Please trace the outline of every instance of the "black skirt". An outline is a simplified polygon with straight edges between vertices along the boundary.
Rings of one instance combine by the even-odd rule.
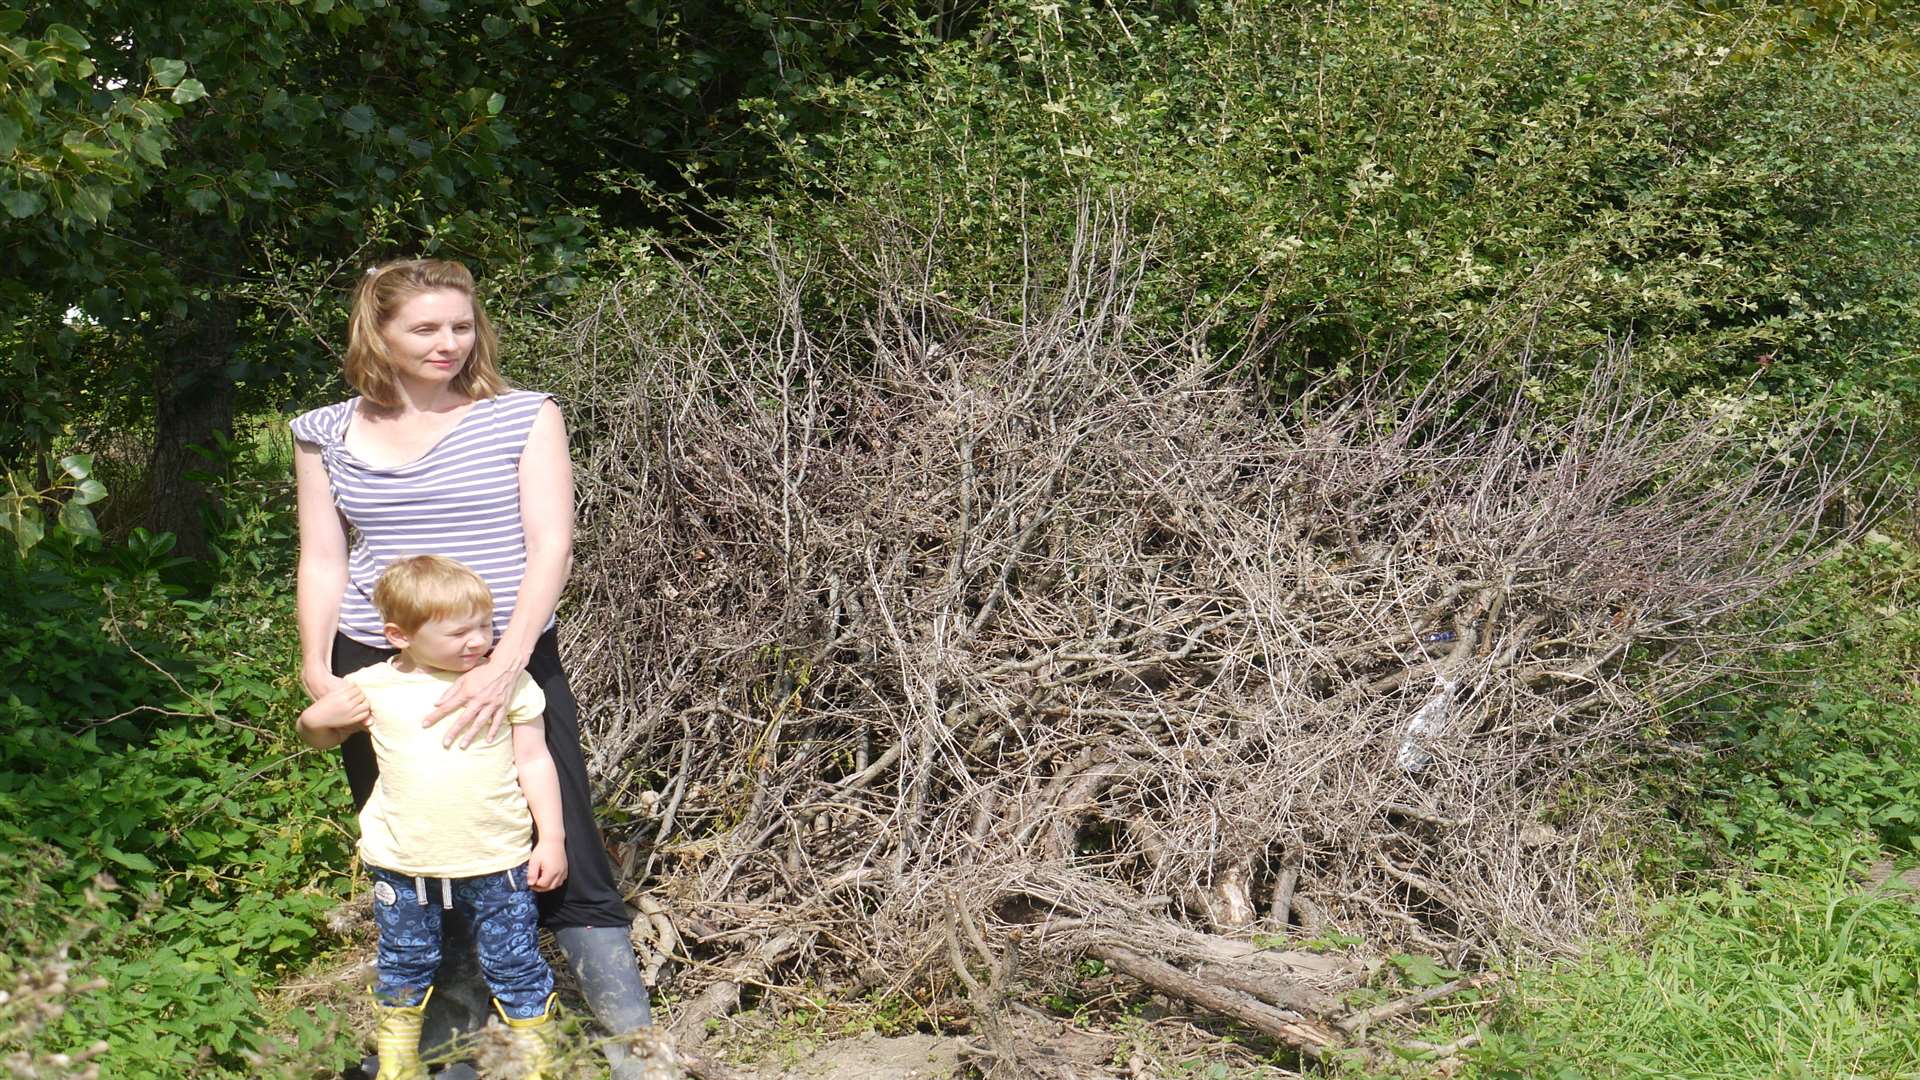
[[[546,696],[545,728],[547,744],[559,778],[569,876],[560,888],[537,895],[542,925],[550,928],[627,926],[633,917],[617,886],[611,862],[593,816],[589,783],[580,740],[577,706],[559,658],[556,630],[549,628],[537,640],[526,670]],[[379,771],[370,735],[362,731],[347,738],[340,747],[357,813],[371,795]],[[395,650],[370,647],[337,633],[332,653],[333,674],[341,676],[395,656]]]

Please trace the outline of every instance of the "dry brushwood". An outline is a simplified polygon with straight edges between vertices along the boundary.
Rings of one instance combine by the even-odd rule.
[[[591,763],[609,801],[632,814],[652,848],[638,874],[671,902],[724,1007],[748,984],[798,971],[987,1003],[1005,999],[1019,973],[1091,954],[1167,994],[1228,1014],[1312,1057],[1357,1038],[1333,996],[1365,973],[1286,962],[1249,945],[1250,936],[1360,930],[1374,943],[1454,958],[1515,941],[1549,949],[1586,927],[1607,884],[1584,876],[1615,797],[1582,776],[1637,735],[1662,702],[1714,672],[1725,616],[1765,594],[1814,553],[1805,539],[1844,479],[1803,458],[1741,467],[1742,437],[1635,393],[1626,349],[1601,357],[1585,402],[1554,414],[1472,372],[1493,364],[1466,358],[1417,394],[1387,380],[1358,381],[1277,412],[1205,349],[1206,330],[1150,339],[1132,314],[1142,258],[1121,228],[1090,210],[1076,239],[1003,310],[954,310],[939,290],[937,246],[883,233],[836,253],[694,267],[664,285],[610,291],[567,333],[577,365],[570,406],[585,440],[577,595],[566,642],[588,717]]]

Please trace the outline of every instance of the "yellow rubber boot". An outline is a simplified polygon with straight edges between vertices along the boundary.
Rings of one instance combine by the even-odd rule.
[[[496,1008],[507,1027],[520,1061],[526,1069],[520,1076],[525,1080],[555,1080],[557,1074],[553,1072],[554,1044],[559,1029],[555,1020],[557,1009],[557,994],[550,994],[541,1015],[522,1019],[508,1017],[499,1001],[495,999]]]
[[[393,1006],[382,1004],[376,998],[375,1009],[377,1016],[376,1051],[380,1065],[376,1080],[423,1080],[427,1074],[420,1057],[419,1047],[427,1004],[433,994],[430,987],[419,1003],[412,1006]]]

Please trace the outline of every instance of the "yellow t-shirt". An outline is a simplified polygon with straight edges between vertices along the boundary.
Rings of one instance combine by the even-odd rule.
[[[371,709],[369,728],[379,766],[379,778],[360,815],[359,854],[365,863],[400,873],[441,878],[469,877],[500,872],[526,861],[532,848],[532,818],[518,781],[510,725],[526,723],[543,715],[546,703],[541,689],[523,672],[508,705],[507,720],[491,741],[444,748],[442,742],[451,716],[428,729],[420,722],[458,675],[438,670],[400,671],[389,661],[353,672],[345,678],[360,687]]]

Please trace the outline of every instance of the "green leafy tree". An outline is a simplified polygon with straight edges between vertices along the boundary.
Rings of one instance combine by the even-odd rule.
[[[0,9],[0,227],[0,263],[13,269],[0,275],[0,346],[8,363],[0,369],[0,444],[12,464],[26,462],[39,472],[37,488],[51,485],[46,453],[51,437],[63,427],[79,390],[73,367],[82,360],[82,333],[68,322],[67,304],[43,291],[46,282],[65,271],[72,241],[116,220],[153,184],[173,146],[172,126],[205,91],[197,81],[186,78],[182,61],[157,57],[146,78],[104,80],[93,58],[94,42],[70,25],[53,21],[29,31],[25,12]]]
[[[638,219],[632,188],[656,188],[754,164],[729,134],[732,101],[746,94],[790,100],[790,89],[876,54],[894,9],[869,3],[677,5],[603,0],[409,0],[49,0],[26,10],[0,9],[9,40],[6,157],[0,291],[15,316],[0,338],[10,357],[9,422],[34,428],[42,445],[74,417],[59,404],[76,378],[136,399],[154,446],[146,468],[145,523],[180,535],[182,552],[201,552],[201,494],[188,476],[200,460],[189,450],[227,433],[247,394],[321,367],[317,335],[258,302],[257,284],[289,265],[317,267],[336,290],[363,264],[394,253],[441,252],[506,266],[565,291],[568,264],[596,213]],[[99,327],[120,345],[102,368],[81,370],[76,348],[85,327]]]
[[[78,329],[89,323],[111,328],[126,347],[114,362],[119,384],[145,396],[153,439],[146,493],[148,523],[180,533],[185,551],[199,550],[199,494],[186,476],[196,462],[187,448],[229,430],[240,385],[283,373],[305,359],[297,349],[245,348],[275,332],[235,289],[261,270],[254,254],[270,243],[313,259],[394,245],[498,251],[518,212],[540,204],[513,186],[535,171],[508,153],[515,140],[501,91],[445,28],[448,4],[315,3],[52,3],[4,17],[35,48],[14,50],[28,74],[10,81],[8,111],[22,129],[9,168],[6,292],[9,298],[76,313],[50,332],[13,333],[14,370],[34,383],[21,398],[44,400],[70,378]],[[503,15],[531,23],[531,8],[500,3]],[[42,408],[34,422],[59,421],[58,412]]]

